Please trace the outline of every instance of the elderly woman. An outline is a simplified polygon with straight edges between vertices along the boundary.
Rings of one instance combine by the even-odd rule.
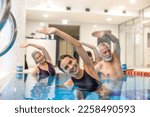
[[[46,49],[43,47],[39,45],[31,43],[26,43],[28,42],[24,43],[19,47],[24,48],[31,46],[36,48],[40,50],[41,50],[41,52],[37,50],[33,51],[32,53],[32,57],[37,65],[37,67],[33,70],[31,74],[34,76],[36,76],[38,74],[40,77],[39,81],[41,78],[49,77],[47,76],[51,75],[55,75],[56,73],[54,67],[52,63],[51,58],[48,53]]]

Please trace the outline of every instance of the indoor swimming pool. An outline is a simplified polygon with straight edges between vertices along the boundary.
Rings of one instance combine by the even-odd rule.
[[[62,87],[64,82],[68,79],[69,76],[67,76],[64,74],[58,74],[58,75],[54,77],[50,77],[42,79],[40,79],[34,78],[27,74],[17,73],[10,73],[2,79],[0,79],[0,100],[74,100],[76,99],[74,94],[73,91],[68,89],[64,87]],[[149,100],[150,98],[150,77],[141,77],[127,76],[123,78],[125,79],[116,80],[112,80],[108,79],[102,80],[102,81],[107,88],[112,89],[112,93],[109,98],[111,100]],[[93,92],[88,94],[85,100],[99,100],[102,98],[95,93]]]

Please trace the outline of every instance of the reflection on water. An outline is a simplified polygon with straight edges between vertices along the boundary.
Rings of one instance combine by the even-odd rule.
[[[57,76],[53,76],[40,79],[37,77],[31,77],[30,75],[26,74],[18,73],[20,74],[12,74],[6,77],[8,80],[4,85],[0,87],[0,99],[3,100],[74,100],[76,99],[76,95],[73,90],[74,89],[70,90],[62,86],[64,83],[69,77],[63,74],[58,74]],[[146,77],[142,78],[143,77],[126,77],[123,79],[117,79],[119,80],[109,78],[104,80],[101,80],[105,86],[106,87],[111,90],[112,90],[112,92],[109,97],[110,100],[150,100],[150,78]],[[85,100],[100,100],[101,98],[99,95],[94,92],[86,92],[86,96]]]
[[[106,87],[112,91],[112,93],[110,95],[110,99],[113,100],[117,100],[121,99],[121,93],[124,79],[113,79],[109,78],[109,79],[102,80],[102,81]]]

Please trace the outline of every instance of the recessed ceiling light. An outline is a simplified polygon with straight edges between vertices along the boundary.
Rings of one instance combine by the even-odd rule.
[[[126,14],[126,10],[123,10],[122,13],[125,14]]]
[[[90,12],[90,8],[85,8],[86,13],[87,12]]]
[[[47,8],[52,8],[50,7],[54,6],[54,2],[51,0],[49,0],[47,3]]]
[[[54,2],[51,0],[49,0],[48,3],[49,4],[51,4],[51,6]]]
[[[130,0],[130,3],[136,3],[136,0]]]
[[[67,5],[66,10],[70,11],[72,9],[70,8],[72,7],[68,6]]]
[[[46,14],[42,15],[46,18],[48,17],[48,14]]]
[[[107,13],[108,13],[108,9],[104,9],[104,12]]]
[[[47,8],[51,8],[51,5],[49,4],[48,3]]]
[[[112,18],[108,18],[105,20],[109,21],[112,21]]]

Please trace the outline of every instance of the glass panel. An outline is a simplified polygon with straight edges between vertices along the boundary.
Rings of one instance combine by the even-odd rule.
[[[126,63],[127,61],[127,66],[132,67],[133,69],[134,65],[134,53],[135,55],[134,50],[134,37],[133,33],[134,35],[133,30],[133,22],[128,22],[126,25],[126,61],[127,59]]]
[[[145,54],[144,58],[145,62],[144,60],[145,67],[150,67],[150,7],[145,9],[144,10],[144,19],[143,23],[144,29],[144,50]]]
[[[150,7],[149,7],[145,9],[144,10],[144,22],[150,22]]]
[[[125,24],[123,24],[119,26],[120,31],[119,29],[120,33],[119,41],[121,46],[121,64],[127,63],[126,62],[125,54],[126,55],[125,51],[126,49],[125,50],[126,46],[125,48],[126,44],[125,41],[126,43],[125,36]]]
[[[143,48],[143,26],[140,24],[136,25],[134,27],[135,36],[134,34],[135,38],[135,65],[136,67],[140,67],[143,66],[144,63],[143,62],[144,57],[142,56],[144,56],[143,51],[144,51]]]

